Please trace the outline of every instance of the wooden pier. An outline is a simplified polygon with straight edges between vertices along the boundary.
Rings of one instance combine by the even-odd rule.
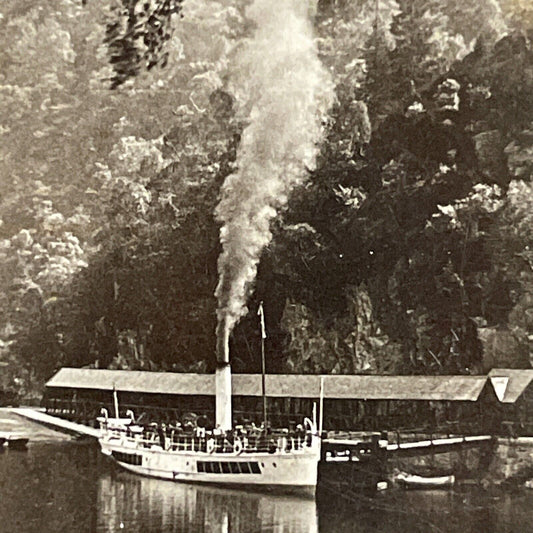
[[[461,445],[474,445],[484,442],[492,441],[495,437],[488,435],[459,435],[433,436],[423,432],[421,438],[408,438],[397,432],[383,432],[383,434],[376,432],[349,432],[341,434],[331,432],[323,439],[323,444],[326,448],[331,447],[335,448],[344,447],[356,450],[360,449],[367,453],[378,448],[387,452],[400,452],[406,450],[426,450],[430,448],[439,449]],[[394,433],[396,442],[391,442],[390,438],[386,438],[388,433]]]
[[[386,445],[387,452],[394,453],[402,453],[406,455],[423,452],[438,453],[445,453],[454,449],[471,447],[480,445],[482,443],[491,443],[495,438],[489,435],[474,435],[472,436],[456,436],[426,439],[412,442],[394,443],[390,443]]]
[[[91,427],[73,422],[57,417],[46,414],[43,410],[31,408],[10,408],[11,412],[25,418],[41,424],[52,429],[59,430],[75,436],[87,436],[95,438],[99,438],[99,430]]]
[[[380,452],[394,453],[417,452],[421,453],[432,452],[436,453],[449,451],[450,449],[475,445],[491,442],[495,438],[489,435],[459,435],[403,441],[398,437],[397,442],[391,442],[378,432],[345,432],[341,433],[329,433],[323,441],[324,454],[330,452],[331,461],[345,462],[346,453],[339,456],[339,452],[350,451],[352,460]],[[99,430],[95,428],[50,415],[40,409],[26,408],[11,408],[10,411],[18,415],[54,429],[58,429],[73,435],[81,435],[98,438]]]

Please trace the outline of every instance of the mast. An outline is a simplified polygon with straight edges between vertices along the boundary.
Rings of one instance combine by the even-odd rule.
[[[263,421],[265,430],[267,426],[267,402],[266,391],[265,376],[266,372],[265,349],[265,345],[266,333],[264,317],[263,302],[262,300],[259,305],[258,314],[260,316],[261,334],[261,349],[262,371],[262,389],[263,411]]]
[[[119,407],[117,389],[116,391],[115,383],[113,383],[113,399],[115,415],[115,418],[119,419]]]
[[[215,379],[216,403],[215,423],[217,428],[227,431],[232,430],[232,393],[231,370],[229,356],[229,331],[226,325],[225,321],[219,324],[217,335],[217,362]]]
[[[322,375],[320,378],[320,382],[319,405],[319,417],[318,430],[318,434],[321,438],[322,435],[323,427],[323,422],[324,400],[324,378]]]

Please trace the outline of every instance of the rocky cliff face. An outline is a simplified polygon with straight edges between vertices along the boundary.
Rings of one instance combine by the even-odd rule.
[[[533,438],[527,437],[513,439],[499,439],[486,477],[488,481],[498,484],[516,484],[521,485],[525,482],[533,477]]]

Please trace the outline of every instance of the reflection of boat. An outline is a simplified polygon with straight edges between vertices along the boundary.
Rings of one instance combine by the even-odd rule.
[[[314,499],[283,495],[276,495],[195,485],[179,484],[122,473],[118,476],[109,474],[100,476],[97,487],[97,530],[102,532],[113,531],[191,531],[219,533],[247,533],[251,531],[274,531],[278,533],[317,533],[317,507]]]
[[[260,429],[255,426],[232,428],[231,387],[231,375],[229,361],[228,334],[226,330],[219,343],[219,359],[215,378],[216,398],[216,428],[207,432],[204,427],[197,427],[187,431],[178,424],[168,427],[163,424],[144,427],[135,424],[133,413],[129,411],[129,417],[120,418],[116,390],[114,394],[115,418],[110,418],[104,408],[102,416],[98,418],[101,430],[100,444],[103,453],[113,458],[123,467],[136,473],[170,480],[225,485],[252,486],[257,488],[314,493],[317,482],[321,443],[316,421],[316,408],[312,421],[307,418],[292,433],[286,429],[277,431],[269,429],[266,423],[266,406],[264,424]],[[266,402],[266,396],[263,389],[263,397]]]
[[[394,479],[399,485],[409,489],[426,489],[449,488],[455,483],[455,476],[453,475],[444,476],[424,477],[422,476],[409,474],[404,472],[401,472],[396,475]]]

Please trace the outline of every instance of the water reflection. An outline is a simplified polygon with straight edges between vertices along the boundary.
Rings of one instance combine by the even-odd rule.
[[[290,496],[280,496],[182,484],[135,476],[124,472],[101,475],[98,482],[97,499],[97,523],[99,532],[114,532],[122,530],[132,532],[160,531],[165,532],[231,533],[247,533],[255,531],[278,533],[318,533],[316,504],[314,500]]]
[[[377,495],[372,499],[361,497],[348,504],[340,498],[335,501],[330,500],[328,506],[319,501],[319,532],[324,533],[386,533],[393,532],[426,533],[430,532],[445,533],[521,533],[531,530],[533,502],[533,491],[529,492],[522,490],[511,493],[498,490],[486,491],[476,487],[459,487],[455,490],[419,490],[413,491],[393,490]]]
[[[14,428],[19,425],[32,436],[27,452],[6,449],[0,453],[0,532],[44,533],[71,532],[82,533],[107,532],[294,533],[395,533],[403,532],[418,533],[438,532],[455,533],[523,533],[532,529],[533,515],[533,490],[523,489],[511,492],[499,490],[484,490],[479,487],[457,487],[452,491],[404,491],[388,490],[372,497],[348,497],[346,490],[313,500],[201,487],[138,477],[123,471],[110,459],[102,455],[97,444],[69,441],[62,437],[56,441],[41,428],[25,425],[24,421],[6,422],[0,411],[0,426]]]

